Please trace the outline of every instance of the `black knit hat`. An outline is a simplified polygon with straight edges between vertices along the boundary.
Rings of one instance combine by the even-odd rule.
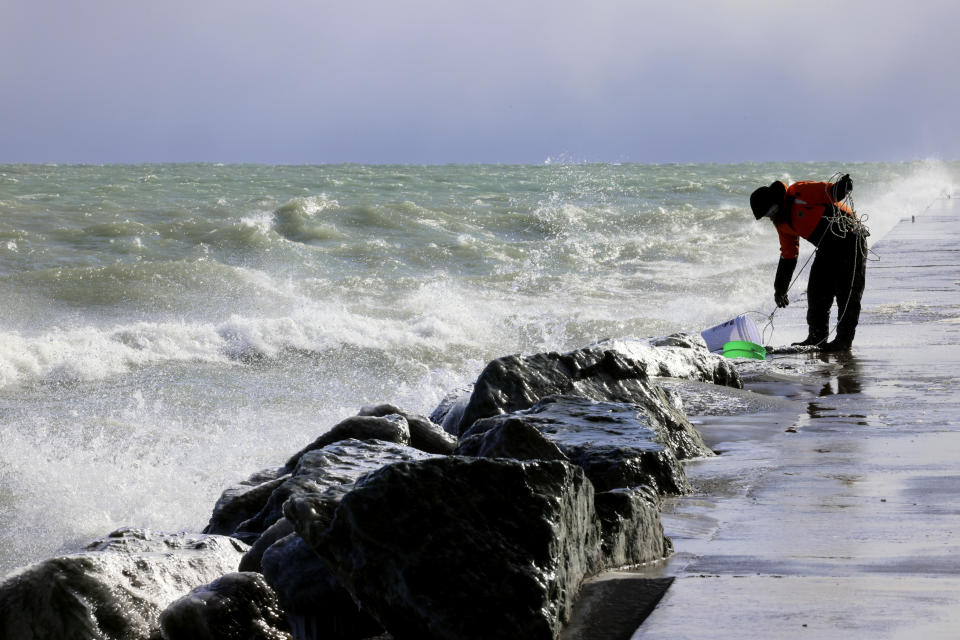
[[[786,192],[785,185],[779,181],[775,181],[770,185],[756,189],[750,196],[750,206],[757,220],[764,218],[773,205],[782,205]]]

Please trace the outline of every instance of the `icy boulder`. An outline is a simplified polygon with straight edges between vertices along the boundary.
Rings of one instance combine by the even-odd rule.
[[[666,377],[700,381],[738,388],[743,386],[740,375],[729,359],[709,351],[703,338],[698,334],[687,334],[679,333],[664,337],[643,339],[627,338],[605,340],[586,348],[600,352],[611,350],[639,364],[648,375],[654,377]]]
[[[101,640],[105,639],[146,640],[157,623],[159,615],[169,604],[195,587],[208,583],[236,569],[247,546],[228,537],[194,534],[164,534],[142,529],[121,529],[88,545],[84,552],[54,558],[29,566],[10,575],[0,585],[0,637],[21,640]]]

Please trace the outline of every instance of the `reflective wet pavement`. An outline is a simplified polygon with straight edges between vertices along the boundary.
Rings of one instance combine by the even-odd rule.
[[[960,638],[960,216],[949,200],[937,211],[900,224],[876,246],[882,260],[870,263],[860,327],[852,354],[773,356],[823,369],[796,383],[756,379],[747,386],[758,393],[789,396],[791,407],[749,416],[698,418],[698,426],[720,456],[687,465],[696,493],[665,502],[662,520],[676,548],[671,559],[638,573],[647,577],[676,577],[654,611],[633,635],[633,639],[738,638]],[[803,335],[802,327],[795,326],[781,336]]]

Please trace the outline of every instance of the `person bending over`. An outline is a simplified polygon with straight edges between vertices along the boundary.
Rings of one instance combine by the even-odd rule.
[[[851,348],[859,318],[866,273],[866,231],[842,200],[852,191],[852,181],[848,173],[835,182],[799,181],[788,186],[779,181],[757,189],[750,195],[750,206],[757,220],[770,218],[779,234],[780,257],[774,283],[774,299],[779,308],[789,305],[787,292],[797,263],[800,237],[804,238],[817,247],[808,281],[807,338],[794,346],[817,346],[824,351],[843,351]],[[835,299],[838,307],[838,324],[834,341],[827,342],[830,311]]]

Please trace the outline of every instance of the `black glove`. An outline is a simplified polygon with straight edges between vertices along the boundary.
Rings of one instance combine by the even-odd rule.
[[[786,291],[782,292],[775,292],[774,298],[778,308],[783,308],[789,305],[789,301]]]
[[[853,190],[852,181],[849,174],[845,174],[835,183],[834,190],[835,201],[839,201],[845,198]]]

